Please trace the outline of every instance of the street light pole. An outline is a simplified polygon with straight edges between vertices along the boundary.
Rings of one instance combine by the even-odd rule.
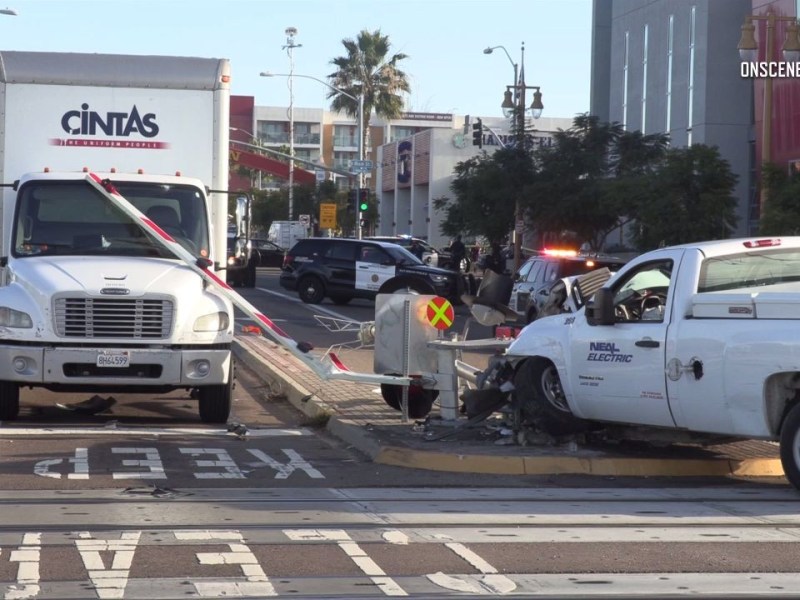
[[[524,57],[525,47],[523,42],[521,46],[521,60],[519,65],[512,60],[507,50],[502,46],[487,47],[483,52],[490,55],[494,49],[499,48],[503,49],[514,68],[514,76],[513,85],[507,86],[501,107],[505,116],[510,118],[515,125],[516,133],[515,147],[521,150],[525,148],[525,133],[526,90],[531,89],[535,90],[533,102],[530,108],[531,115],[535,118],[539,117],[543,109],[542,96],[539,86],[527,86],[524,81]],[[513,235],[514,249],[514,271],[519,269],[521,262],[522,234],[520,224],[523,219],[521,204],[521,198],[522,190],[516,190],[515,198]]]
[[[314,80],[326,86],[335,92],[343,95],[358,103],[358,112],[357,116],[358,122],[358,157],[360,161],[364,159],[365,150],[364,137],[364,98],[363,94],[356,97],[341,89],[336,87],[321,79],[309,75],[273,73],[266,71],[259,74],[263,77],[274,77],[278,76],[289,77],[297,77]],[[358,239],[362,239],[362,233],[359,215],[359,200],[357,197],[355,209],[357,235]],[[364,176],[363,172],[358,172],[358,181],[359,189],[363,187]]]
[[[287,41],[283,48],[287,50],[290,62],[289,79],[289,122],[289,155],[292,157],[289,162],[288,193],[288,221],[293,220],[294,170],[294,121],[293,98],[293,72],[294,68],[293,53],[293,49],[302,46],[302,44],[296,44],[294,38],[297,33],[297,29],[293,27],[288,27],[285,31],[287,37]]]

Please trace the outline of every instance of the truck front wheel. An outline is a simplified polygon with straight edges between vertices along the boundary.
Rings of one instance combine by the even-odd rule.
[[[781,429],[780,442],[780,456],[785,476],[796,489],[800,489],[800,404],[796,404],[790,411],[786,417]]]
[[[0,420],[12,420],[16,419],[19,413],[19,387],[16,383],[8,382],[0,382]]]
[[[514,401],[524,419],[539,429],[555,436],[564,435],[586,431],[591,428],[591,423],[572,415],[563,391],[557,369],[551,362],[543,359],[528,359],[523,362],[514,377]]]
[[[233,359],[231,359],[231,364],[227,383],[218,385],[198,387],[198,395],[199,413],[201,420],[205,423],[226,423],[229,417],[232,401],[234,382],[234,376]]]

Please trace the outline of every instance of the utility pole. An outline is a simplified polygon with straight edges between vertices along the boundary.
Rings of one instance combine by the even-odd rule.
[[[289,124],[289,154],[291,158],[289,162],[288,197],[288,220],[293,220],[294,170],[294,120],[293,97],[293,72],[294,68],[293,49],[302,46],[302,44],[296,44],[294,37],[297,33],[297,29],[293,27],[289,27],[284,31],[287,36],[286,44],[282,48],[286,50],[289,57],[290,65],[288,82],[289,86],[289,106],[288,110]]]

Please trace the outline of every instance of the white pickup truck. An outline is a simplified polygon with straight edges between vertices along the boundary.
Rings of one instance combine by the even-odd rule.
[[[594,296],[593,301],[575,313],[541,318],[528,325],[508,349],[507,356],[516,369],[514,399],[529,422],[556,435],[580,430],[598,422],[634,424],[705,434],[780,441],[780,454],[785,474],[791,484],[800,490],[800,236],[778,239],[742,239],[697,243],[660,249],[641,255],[624,266]]]

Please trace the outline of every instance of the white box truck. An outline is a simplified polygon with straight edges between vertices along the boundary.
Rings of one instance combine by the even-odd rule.
[[[206,422],[225,422],[229,416],[233,379],[233,308],[228,299],[154,239],[150,230],[129,217],[86,181],[86,170],[111,181],[121,194],[196,257],[224,267],[226,254],[230,72],[229,60],[209,58],[25,52],[0,52],[0,178],[3,188],[0,270],[0,420],[16,418],[21,388],[100,393],[161,393],[184,388],[198,399],[200,418]]]
[[[306,225],[300,221],[273,221],[268,231],[268,240],[287,250],[291,249],[297,241],[308,237],[308,230]]]

